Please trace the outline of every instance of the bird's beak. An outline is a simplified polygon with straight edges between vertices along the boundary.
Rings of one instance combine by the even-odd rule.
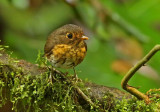
[[[82,36],[81,39],[83,40],[87,40],[90,39],[86,36]]]

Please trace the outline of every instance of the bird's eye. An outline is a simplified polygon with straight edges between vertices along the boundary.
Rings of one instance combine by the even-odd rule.
[[[73,36],[72,33],[67,33],[66,37],[67,35],[67,38],[72,39]]]

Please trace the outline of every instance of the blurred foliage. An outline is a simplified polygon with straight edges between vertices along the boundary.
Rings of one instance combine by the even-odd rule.
[[[159,0],[145,1],[147,0],[78,0],[10,0],[0,0],[0,38],[3,44],[10,46],[10,50],[13,51],[13,56],[19,58],[35,63],[36,58],[39,50],[43,51],[44,44],[46,39],[50,32],[59,27],[65,24],[73,23],[81,26],[85,30],[85,34],[91,38],[88,41],[88,50],[87,55],[85,59],[81,64],[76,67],[77,72],[80,78],[85,79],[87,78],[93,82],[100,84],[118,88],[121,88],[120,84],[123,76],[128,70],[132,66],[139,60],[155,45],[160,43],[160,13]],[[130,81],[131,85],[136,86],[141,86],[140,91],[146,92],[151,88],[160,88],[160,61],[159,57],[160,53],[157,53],[149,62],[147,67],[139,71]],[[70,72],[74,72],[71,69]]]

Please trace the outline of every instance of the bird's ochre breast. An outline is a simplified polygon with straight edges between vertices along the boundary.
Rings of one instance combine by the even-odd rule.
[[[72,68],[82,62],[86,54],[86,48],[85,46],[79,47],[74,47],[70,45],[62,44],[58,44],[60,45],[57,45],[53,48],[50,56],[49,55],[49,60],[55,67],[66,68]]]

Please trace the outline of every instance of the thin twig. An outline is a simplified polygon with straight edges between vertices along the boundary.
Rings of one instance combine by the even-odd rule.
[[[93,108],[97,109],[102,112],[105,111],[103,109],[98,107],[98,106],[94,104],[90,98],[84,94],[82,90],[77,86],[76,85],[74,86],[79,95],[92,106],[93,106]]]
[[[155,47],[154,45],[154,48],[141,60],[133,67],[132,67],[124,77],[122,80],[121,84],[122,88],[129,92],[130,93],[135,96],[139,99],[145,100],[147,104],[148,102],[149,104],[149,97],[136,89],[136,88],[133,87],[128,85],[128,82],[130,79],[135,73],[137,71],[143,66],[144,66],[145,63],[149,61],[152,57],[153,56],[154,56],[156,52],[160,50],[160,45],[156,45]]]
[[[85,94],[84,93],[76,84],[77,82],[76,83],[68,80],[67,79],[64,74],[64,73],[61,72],[55,69],[54,68],[54,72],[55,72],[61,76],[62,77],[66,79],[66,81],[70,82],[74,88],[75,88],[78,93],[86,102],[92,106],[94,107],[92,108],[98,109],[102,111],[105,111],[103,109],[99,108],[97,108],[99,107],[95,105],[89,97]]]
[[[81,95],[82,98],[86,101],[93,106],[94,104],[91,100],[91,99],[86,96],[78,86],[74,86],[77,91],[79,95]]]

